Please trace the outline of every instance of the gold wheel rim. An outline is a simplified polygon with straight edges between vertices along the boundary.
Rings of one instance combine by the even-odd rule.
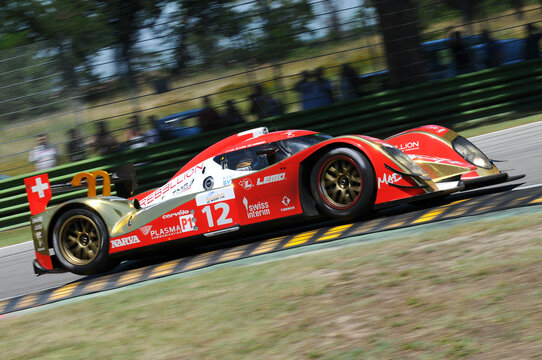
[[[320,177],[320,190],[326,203],[332,207],[338,209],[345,209],[352,206],[360,196],[362,185],[362,181],[360,171],[357,165],[349,158],[343,156],[339,156],[330,159],[321,170]]]
[[[96,257],[100,249],[101,243],[101,239],[97,224],[93,220],[86,216],[82,215],[76,215],[69,218],[62,226],[59,233],[59,244],[60,250],[64,258],[73,265],[86,265],[92,262]]]

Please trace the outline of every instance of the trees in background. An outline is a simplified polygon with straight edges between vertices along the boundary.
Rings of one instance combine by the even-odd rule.
[[[418,28],[419,24],[417,16],[417,8],[412,0],[404,0],[400,1],[392,0],[377,0],[372,2],[377,11],[381,32],[384,40],[384,44],[389,73],[390,88],[398,88],[421,83],[427,81],[427,70],[423,53],[421,47],[421,39]]]
[[[152,26],[160,16],[165,2],[164,0],[132,0],[128,1],[110,0],[89,0],[98,8],[103,15],[105,24],[112,41],[109,45],[115,49],[115,62],[117,74],[126,76],[132,89],[136,87],[135,75],[133,70],[134,58],[134,47],[139,39],[142,29],[147,28]]]
[[[314,43],[315,8],[321,7],[324,31],[320,31],[319,36],[336,41],[341,33],[349,31],[338,15],[339,0],[130,0],[0,0],[0,50],[45,40],[48,47],[47,55],[55,58],[62,68],[62,81],[68,89],[77,87],[82,79],[88,82],[103,81],[96,75],[96,55],[103,49],[114,50],[115,75],[128,78],[132,87],[136,86],[137,63],[146,72],[153,63],[152,69],[161,68],[178,75],[190,66],[201,65],[207,67],[239,61],[269,62],[278,63],[296,51]],[[419,31],[443,16],[456,16],[460,12],[469,22],[488,4],[521,10],[525,4],[534,2],[526,0],[480,0],[360,0],[357,2],[361,35],[374,35],[378,24],[382,34],[393,88],[425,81],[424,59],[419,46],[421,41]],[[152,42],[168,50],[167,56],[141,43],[144,29],[155,38]]]
[[[0,33],[10,34],[11,39],[17,39],[13,45],[18,46],[37,42],[46,41],[50,49],[49,55],[57,57],[62,63],[64,81],[72,87],[78,85],[78,80],[75,74],[77,68],[91,68],[90,61],[97,51],[111,43],[110,34],[104,26],[104,13],[94,4],[86,0],[53,0],[49,1],[31,0],[0,2]]]

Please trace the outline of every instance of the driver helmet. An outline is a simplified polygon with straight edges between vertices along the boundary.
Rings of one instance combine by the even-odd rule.
[[[248,171],[252,170],[251,165],[252,165],[252,161],[249,159],[243,159],[239,161],[236,166],[236,170],[241,171]]]

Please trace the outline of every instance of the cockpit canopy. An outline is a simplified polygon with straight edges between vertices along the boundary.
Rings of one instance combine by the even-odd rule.
[[[279,162],[301,151],[321,142],[332,138],[331,136],[324,134],[317,133],[308,135],[289,138],[273,142],[258,145],[225,153],[214,157],[213,160],[217,163],[221,165],[223,169],[227,169],[241,171],[256,171]]]

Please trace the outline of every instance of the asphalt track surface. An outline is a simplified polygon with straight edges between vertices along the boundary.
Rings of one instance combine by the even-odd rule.
[[[511,192],[494,192],[482,190],[466,193],[447,204],[443,204],[439,207],[422,209],[403,208],[381,213],[375,218],[364,223],[352,224],[322,223],[307,229],[300,227],[290,235],[280,237],[271,251],[277,251],[281,248],[321,241],[329,241],[336,237],[385,230],[394,226],[382,226],[384,218],[389,225],[410,226],[425,221],[423,217],[432,216],[431,221],[474,213],[488,211],[488,207],[481,204],[493,203],[489,211],[493,211],[513,206],[521,206],[541,203],[542,187],[542,122],[530,124],[479,136],[470,139],[491,158],[495,160],[508,160],[498,164],[499,168],[512,174],[525,173],[526,178],[514,183],[524,183]],[[174,272],[178,268],[180,272],[189,260],[171,260],[158,258],[147,261],[135,262],[122,266],[113,273],[103,278],[109,281],[100,281],[100,277],[83,277],[68,273],[60,274],[50,274],[38,277],[33,274],[32,263],[34,258],[33,245],[29,242],[0,249],[0,307],[4,307],[0,312],[9,311],[6,305],[9,301],[1,301],[29,294],[19,300],[31,303],[40,297],[54,300],[55,292],[60,300],[67,291],[71,293],[82,284],[91,287],[101,283],[96,289],[100,291],[110,288],[110,283],[117,284],[124,274],[131,274],[135,271],[139,281]],[[264,245],[268,240],[261,240],[254,245],[242,247],[235,251],[224,249],[216,252],[213,259],[204,259],[208,261],[233,260],[258,250],[258,244]]]

